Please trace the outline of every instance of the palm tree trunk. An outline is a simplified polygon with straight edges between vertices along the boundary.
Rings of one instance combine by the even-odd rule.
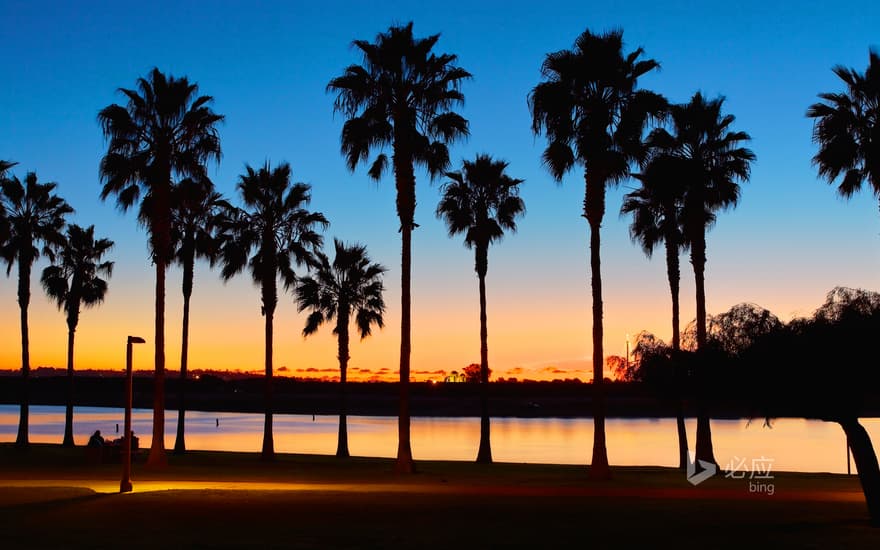
[[[148,467],[163,467],[167,465],[164,442],[165,377],[164,334],[164,310],[166,262],[156,254],[155,321],[155,353],[154,394],[153,425],[151,447],[147,462]]]
[[[396,206],[401,225],[400,229],[402,238],[401,255],[401,333],[400,356],[400,396],[398,426],[398,450],[394,470],[398,473],[415,473],[411,447],[409,388],[411,349],[411,255],[412,231],[414,227],[414,212],[416,204],[415,189],[415,179],[411,156],[406,149],[407,137],[402,132],[397,122],[402,120],[401,116],[395,116],[395,126],[393,162],[396,184]]]
[[[586,188],[584,206],[584,213],[590,228],[590,256],[592,299],[593,388],[592,396],[594,412],[594,436],[590,475],[593,479],[609,479],[611,475],[607,455],[605,432],[605,406],[604,385],[603,314],[600,245],[600,230],[605,208],[605,181],[588,171],[585,174]]]
[[[414,473],[414,466],[411,448],[410,429],[409,388],[411,345],[411,237],[412,229],[411,224],[404,223],[401,228],[402,240],[402,246],[401,305],[402,303],[400,362],[400,396],[398,426],[398,447],[397,458],[394,469],[397,473]]]
[[[680,286],[680,277],[679,248],[677,240],[672,235],[667,235],[665,240],[667,267],[667,272],[672,301],[672,347],[675,352],[680,351],[680,306],[679,302]],[[686,429],[684,417],[684,407],[683,398],[679,394],[676,398],[676,422],[678,439],[679,469],[686,470],[688,461],[688,450]]]
[[[680,396],[677,398],[676,415],[676,421],[678,440],[679,469],[686,472],[688,461],[688,442],[684,414],[684,406],[682,398]]]
[[[188,358],[188,344],[190,301],[193,287],[194,269],[194,259],[187,258],[184,265],[184,269],[182,289],[183,295],[183,308],[180,377],[178,393],[178,418],[174,454],[179,455],[184,454],[186,450],[185,441],[185,427],[186,393]]]
[[[338,358],[340,366],[339,403],[339,417],[338,440],[336,456],[342,458],[347,458],[350,456],[348,444],[347,431],[347,367],[349,359],[349,337],[348,328],[349,320],[347,312],[339,311],[337,327],[338,339]],[[344,307],[347,311],[348,305],[341,305],[340,310]]]
[[[263,271],[261,286],[263,313],[265,317],[265,347],[264,351],[265,365],[265,392],[264,396],[265,406],[264,431],[261,455],[261,459],[267,461],[274,461],[273,414],[273,334],[274,312],[277,305],[277,269],[275,249],[272,245],[274,238],[268,231],[262,238],[263,246],[269,248],[262,252],[264,256],[263,263]]]
[[[872,527],[880,527],[880,466],[869,435],[863,426],[858,422],[858,418],[854,417],[839,421],[847,437],[865,497]]]
[[[696,293],[697,335],[697,351],[705,350],[707,339],[705,292],[705,284],[704,275],[706,259],[706,252],[705,235],[704,230],[697,232],[697,237],[691,244],[691,261],[694,269]],[[700,460],[717,465],[714,455],[711,433],[710,416],[708,405],[705,395],[707,388],[698,388],[699,394],[697,408],[697,422],[695,460]],[[697,367],[702,370],[712,367],[702,362]],[[699,376],[705,380],[705,375]]]
[[[672,348],[676,351],[680,351],[680,306],[679,302],[680,286],[679,248],[677,242],[671,241],[668,235],[665,240],[668,280],[670,288],[672,303]]]
[[[75,326],[70,326],[68,333],[67,356],[67,399],[65,415],[65,426],[62,447],[71,447],[75,446],[73,434],[73,411],[74,389],[74,355],[75,333]]]
[[[23,448],[28,446],[29,408],[29,380],[30,376],[29,353],[28,309],[30,294],[30,284],[31,260],[29,256],[19,255],[19,262],[18,300],[20,309],[21,348],[22,366],[22,385],[20,391],[20,420],[15,445]]]
[[[270,461],[274,459],[273,418],[273,331],[274,309],[272,310],[267,309],[265,313],[265,390],[264,398],[265,406],[264,430],[261,457],[264,460]]]
[[[481,423],[479,448],[476,463],[492,463],[490,432],[490,419],[488,403],[489,373],[487,335],[487,316],[485,280],[487,271],[488,257],[488,245],[477,245],[476,260],[479,283],[480,317],[480,356],[481,360],[480,379]]]

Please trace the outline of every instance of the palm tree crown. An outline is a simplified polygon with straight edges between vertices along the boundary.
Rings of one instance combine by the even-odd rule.
[[[9,237],[10,233],[10,229],[6,217],[5,209],[0,208],[0,247],[4,244]],[[14,162],[0,160],[0,181],[3,181],[6,177],[6,171],[17,163]]]
[[[493,160],[490,155],[478,155],[474,161],[464,161],[461,171],[447,172],[448,182],[444,185],[442,198],[437,208],[437,215],[445,221],[450,237],[464,233],[466,247],[476,249],[478,258],[475,267],[478,273],[485,275],[487,268],[484,255],[482,263],[479,256],[485,252],[491,243],[502,238],[505,230],[516,231],[516,218],[525,212],[525,206],[518,194],[518,185],[525,180],[513,178],[504,173],[508,165],[507,162]]]
[[[0,250],[0,254],[7,265],[7,276],[11,271],[12,265],[18,261],[20,268],[26,268],[29,274],[32,265],[42,254],[50,258],[54,257],[54,248],[64,242],[63,230],[65,223],[65,216],[74,210],[59,196],[52,193],[58,185],[52,182],[40,183],[35,172],[28,172],[23,183],[15,176],[0,181],[0,199],[5,217],[9,225],[10,235]]]
[[[267,163],[257,171],[248,165],[237,186],[246,209],[233,208],[221,224],[223,234],[221,247],[222,277],[227,280],[247,267],[255,283],[260,284],[270,277],[274,281],[279,275],[286,288],[291,288],[296,280],[294,266],[316,267],[317,263],[314,253],[322,247],[323,239],[316,227],[325,228],[330,224],[322,214],[305,210],[311,198],[309,185],[302,183],[290,184],[291,168],[286,162],[273,169]],[[275,307],[273,303],[264,303],[264,307]]]
[[[103,302],[108,287],[107,282],[102,276],[109,278],[112,274],[114,261],[101,261],[104,256],[115,244],[112,240],[104,238],[95,239],[94,225],[85,228],[75,224],[68,226],[66,237],[59,247],[54,263],[42,271],[41,282],[46,294],[55,301],[59,309],[63,309],[67,316],[68,325],[73,327],[77,325],[81,306],[88,308],[96,306]]]
[[[205,162],[212,160],[219,161],[221,151],[217,125],[225,118],[211,111],[210,104],[213,100],[212,96],[198,95],[198,86],[187,79],[167,76],[154,67],[147,78],[138,78],[136,90],[122,88],[118,90],[128,98],[127,106],[113,104],[101,110],[98,118],[105,136],[109,140],[107,153],[101,160],[100,172],[104,183],[101,194],[102,201],[115,194],[119,207],[126,210],[135,204],[142,194],[150,196],[155,203],[152,209],[140,209],[139,220],[149,228],[153,255],[163,252],[162,257],[167,261],[170,255],[170,229],[172,177],[206,178]]]
[[[450,109],[464,102],[460,87],[461,82],[472,75],[455,65],[458,56],[450,54],[435,54],[430,52],[439,39],[439,34],[423,38],[414,38],[411,22],[403,27],[392,26],[386,33],[378,34],[374,43],[356,39],[352,44],[363,53],[363,64],[347,66],[343,75],[330,80],[326,91],[338,94],[333,108],[347,117],[342,132],[342,151],[350,170],[354,170],[359,162],[366,162],[371,150],[392,146],[394,150],[394,168],[398,181],[398,194],[411,182],[399,180],[409,174],[400,173],[405,165],[417,164],[425,167],[431,175],[440,174],[449,164],[448,144],[468,135],[468,121]],[[371,164],[369,175],[378,181],[388,167],[388,157],[380,152]],[[405,205],[398,197],[398,213],[404,222],[411,222],[411,213],[406,210],[415,206],[413,189],[413,202]]]
[[[313,275],[302,277],[297,281],[295,292],[299,311],[310,311],[303,333],[305,337],[315,333],[322,324],[336,320],[333,334],[340,335],[343,330],[347,331],[346,323],[353,315],[361,339],[370,336],[373,325],[383,328],[384,324],[383,317],[385,306],[383,295],[384,287],[382,276],[387,270],[383,265],[370,262],[365,246],[359,244],[347,245],[335,238],[335,256],[332,262],[321,252],[317,252],[318,266]]]
[[[543,161],[557,181],[576,163],[581,163],[587,171],[593,170],[601,183],[616,183],[628,177],[630,163],[645,154],[640,134],[649,118],[662,116],[665,100],[652,91],[636,89],[638,78],[660,67],[654,59],[640,59],[644,49],[639,48],[624,56],[622,30],[613,30],[603,34],[594,34],[587,30],[576,39],[573,49],[547,54],[540,70],[545,80],[536,86],[528,97],[533,120],[532,129],[535,134],[543,132],[547,135],[548,145],[543,154]]]
[[[848,198],[861,188],[863,182],[867,181],[876,197],[880,198],[880,56],[876,50],[870,50],[868,67],[863,74],[854,69],[837,66],[833,68],[834,73],[846,84],[847,90],[841,93],[823,93],[818,95],[824,102],[814,104],[807,110],[807,116],[816,119],[813,132],[813,140],[820,148],[812,162],[818,167],[819,175],[832,183],[843,173],[843,178],[838,187],[840,194]]]

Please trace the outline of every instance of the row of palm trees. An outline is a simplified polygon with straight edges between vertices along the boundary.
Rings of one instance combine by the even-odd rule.
[[[674,105],[657,93],[638,88],[638,78],[660,67],[640,49],[624,52],[622,30],[596,34],[586,29],[570,49],[547,54],[541,68],[542,80],[528,95],[533,134],[548,137],[543,162],[557,182],[576,165],[583,168],[585,187],[583,214],[589,225],[592,300],[595,430],[591,474],[602,479],[609,476],[604,430],[602,293],[600,231],[606,208],[606,188],[634,176],[642,186],[625,197],[623,211],[633,215],[631,234],[649,254],[661,242],[665,243],[673,316],[673,346],[679,343],[679,252],[689,248],[696,284],[697,349],[706,344],[705,270],[707,229],[715,222],[717,211],[737,205],[739,184],[748,180],[754,154],[743,145],[750,136],[731,127],[735,117],[722,113],[723,99],[707,100],[698,92],[686,104]],[[411,23],[377,34],[374,41],[356,40],[352,43],[363,59],[329,82],[326,91],[335,95],[334,110],[346,117],[341,134],[341,152],[350,171],[368,162],[368,176],[379,181],[390,167],[394,175],[401,240],[401,317],[399,443],[395,470],[413,472],[409,422],[411,239],[415,224],[415,167],[422,168],[433,178],[446,173],[450,178],[438,211],[452,234],[465,233],[465,244],[474,248],[481,303],[481,380],[485,389],[488,376],[485,295],[488,244],[515,227],[515,218],[525,210],[516,192],[519,181],[504,175],[505,164],[480,155],[456,176],[449,172],[449,146],[469,135],[469,122],[454,110],[465,101],[460,86],[472,75],[456,65],[456,55],[432,52],[440,35],[416,38]],[[164,304],[166,267],[176,258],[187,268],[199,254],[197,232],[212,226],[203,220],[188,225],[175,217],[187,191],[207,187],[206,164],[221,157],[217,124],[224,118],[210,110],[211,96],[198,95],[198,87],[184,78],[169,77],[155,69],[132,90],[122,89],[128,104],[107,106],[98,116],[109,147],[101,162],[102,199],[114,196],[123,211],[140,202],[139,219],[147,228],[156,275],[156,390],[151,464],[164,464]],[[216,230],[235,237],[213,244],[225,279],[247,268],[260,287],[266,326],[267,415],[263,454],[271,457],[271,343],[278,277],[288,289],[296,284],[295,268],[326,266],[319,253],[321,235],[315,230],[328,224],[322,215],[307,211],[308,185],[289,185],[289,166],[272,169],[268,165],[241,176],[238,187],[247,210],[226,208],[220,197],[206,198],[203,206],[230,211]],[[823,94],[807,115],[817,119],[814,136],[821,149],[814,159],[821,175],[832,182],[843,172],[842,194],[852,194],[866,178],[878,193],[876,138],[878,61],[873,51],[866,74],[838,67],[834,70],[848,85],[846,94]],[[714,463],[708,413],[704,406],[698,415],[697,459]],[[473,197],[461,198],[461,187],[490,176],[499,193],[488,202],[485,183]],[[193,277],[184,276],[184,338],[180,369],[185,377],[188,309]],[[331,319],[328,303],[316,298],[310,319],[305,332],[313,332],[319,319]],[[488,416],[485,395],[479,459],[490,460]],[[349,359],[340,339],[340,362]]]
[[[270,459],[274,454],[272,430],[273,318],[278,299],[277,281],[295,292],[300,311],[310,311],[303,335],[313,334],[322,323],[336,319],[341,379],[341,410],[338,455],[348,456],[345,408],[345,387],[350,321],[355,321],[362,338],[370,334],[372,326],[383,326],[383,266],[370,262],[365,246],[335,242],[336,254],[332,262],[321,251],[323,240],[317,230],[329,224],[322,214],[306,210],[311,195],[308,184],[291,184],[291,167],[285,163],[273,169],[268,164],[257,170],[248,165],[237,186],[245,208],[235,208],[214,190],[211,180],[191,168],[191,176],[169,186],[169,247],[157,244],[159,201],[152,180],[133,179],[152,171],[139,165],[149,154],[128,151],[124,153],[108,153],[102,163],[106,182],[101,196],[115,194],[122,210],[132,207],[142,193],[138,218],[149,230],[153,262],[179,263],[183,270],[183,315],[180,377],[185,382],[187,373],[189,314],[196,257],[222,263],[221,276],[226,280],[247,268],[261,290],[262,311],[265,318],[266,411],[262,455]],[[436,213],[448,222],[450,234],[466,233],[466,243],[475,246],[480,280],[484,379],[488,379],[486,340],[485,287],[488,245],[502,236],[504,229],[515,229],[514,218],[525,210],[516,190],[520,181],[504,174],[507,164],[482,154],[474,161],[464,163],[462,172],[447,172],[450,179]],[[51,199],[64,206],[54,213],[52,229],[29,237],[44,242],[53,264],[43,271],[44,288],[68,313],[70,332],[68,355],[69,386],[64,445],[72,445],[73,361],[73,337],[81,300],[86,306],[101,302],[108,285],[99,275],[111,275],[113,262],[98,263],[113,242],[94,238],[94,226],[86,230],[71,224],[67,241],[58,235],[72,209],[54,194]],[[186,101],[190,94],[173,92],[181,82],[154,70],[149,79],[139,82],[140,93],[124,90],[130,101],[125,113],[111,105],[100,116],[114,116],[106,128],[123,128],[135,135],[186,135],[189,130],[156,128],[149,125],[174,118],[166,112],[174,99]],[[185,452],[185,383],[181,383],[175,452]],[[484,433],[480,459],[490,461],[487,395],[484,391]],[[156,390],[154,418],[163,418],[164,403],[161,386]],[[27,444],[27,402],[23,400],[20,444]],[[186,106],[177,106],[169,111],[182,114],[181,123],[211,115],[189,116]],[[148,101],[167,110],[145,115],[140,110]],[[22,324],[23,350],[27,352],[27,323]],[[296,275],[297,266],[313,271],[313,275]],[[154,440],[165,436],[154,421]],[[161,445],[154,444],[150,454],[165,452]],[[120,136],[112,135],[110,151]],[[183,151],[177,158],[195,157]],[[62,263],[55,265],[56,252]]]

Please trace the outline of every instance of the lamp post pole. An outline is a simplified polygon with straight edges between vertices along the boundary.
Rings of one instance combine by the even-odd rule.
[[[131,474],[131,450],[132,436],[131,423],[132,401],[132,380],[133,376],[132,367],[132,359],[133,355],[132,350],[134,343],[146,343],[143,338],[135,336],[128,336],[126,348],[126,370],[125,393],[124,432],[123,437],[122,460],[122,476],[120,484],[120,493],[132,491]]]

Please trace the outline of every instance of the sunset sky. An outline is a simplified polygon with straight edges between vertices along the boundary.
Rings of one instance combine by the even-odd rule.
[[[675,102],[686,102],[697,89],[709,97],[726,96],[725,111],[736,115],[735,129],[750,132],[757,159],[737,209],[722,214],[708,236],[707,307],[711,315],[740,302],[756,302],[785,319],[810,314],[834,285],[880,290],[880,219],[876,197],[865,191],[847,202],[816,176],[807,108],[819,93],[843,89],[831,69],[835,63],[865,71],[869,47],[880,47],[880,3],[873,0],[841,2],[829,10],[826,2],[666,2],[435,2],[386,2],[368,9],[363,2],[50,2],[3,0],[0,4],[0,60],[5,71],[0,93],[0,159],[17,161],[15,176],[34,170],[42,181],[58,181],[58,191],[76,210],[71,222],[96,225],[96,234],[114,239],[116,267],[104,305],[83,313],[77,334],[77,367],[122,369],[126,334],[137,334],[151,343],[137,348],[136,368],[152,367],[154,271],[148,259],[145,234],[132,213],[122,214],[112,201],[100,202],[98,164],[107,147],[95,117],[101,108],[123,100],[116,88],[131,87],[152,68],[197,82],[226,120],[219,128],[224,158],[208,170],[219,191],[236,201],[235,183],[247,164],[290,162],[295,180],[313,185],[312,207],[332,222],[324,237],[365,243],[373,259],[388,267],[386,328],[364,342],[352,341],[351,378],[396,378],[399,348],[400,298],[400,244],[392,178],[374,184],[363,167],[348,173],[338,148],[343,117],[334,114],[325,84],[350,64],[362,62],[350,43],[412,20],[417,37],[441,32],[435,51],[458,54],[460,66],[474,74],[462,87],[467,102],[460,112],[470,121],[470,140],[452,147],[453,169],[482,151],[510,162],[509,175],[526,180],[521,191],[527,210],[517,232],[490,248],[488,281],[489,360],[494,375],[536,379],[591,377],[587,223],[581,216],[584,182],[579,168],[557,185],[539,162],[546,140],[531,134],[526,95],[540,80],[540,65],[546,53],[570,47],[580,31],[623,28],[627,52],[640,46],[663,67],[639,82]],[[441,182],[418,173],[416,229],[413,239],[413,378],[442,378],[440,371],[458,370],[479,359],[478,298],[472,253],[434,217]],[[645,329],[669,340],[669,297],[662,252],[649,261],[628,237],[628,220],[618,216],[622,195],[634,187],[632,180],[609,193],[602,235],[606,354],[624,354],[626,336]],[[190,368],[261,370],[263,328],[258,291],[246,275],[224,284],[206,265],[198,266],[192,302]],[[336,344],[328,327],[306,340],[300,335],[305,320],[285,294],[276,313],[275,366],[292,374],[331,375],[337,372]],[[66,324],[38,285],[43,259],[34,268],[30,314],[31,366],[65,366]],[[20,368],[15,270],[0,282],[0,369]],[[181,303],[179,267],[168,272],[166,352],[168,369],[179,368]],[[682,258],[682,327],[694,317],[693,275],[686,257]]]

